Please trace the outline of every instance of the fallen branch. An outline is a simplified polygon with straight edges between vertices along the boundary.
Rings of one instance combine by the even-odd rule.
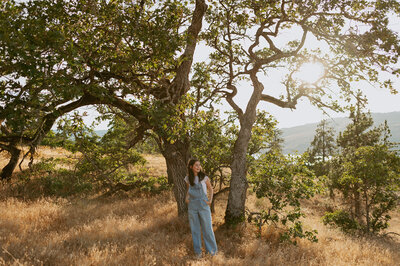
[[[390,232],[386,233],[382,235],[383,237],[387,236],[391,234],[395,235],[400,236],[400,234],[395,232]]]
[[[123,190],[121,191],[126,191],[126,192],[134,189],[140,187],[142,183],[140,182],[136,182],[132,184],[128,184],[118,183],[108,191],[102,195],[100,196],[103,197],[107,197],[111,196],[117,192]]]
[[[6,253],[12,257],[12,260],[13,258],[15,262],[19,265],[24,265],[20,263],[10,252],[3,247],[2,248],[4,251]]]

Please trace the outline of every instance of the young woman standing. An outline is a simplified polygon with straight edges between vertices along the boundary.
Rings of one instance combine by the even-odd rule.
[[[188,204],[188,213],[192,236],[194,251],[197,257],[202,257],[202,252],[201,231],[203,234],[203,240],[204,238],[206,252],[212,255],[215,255],[217,251],[217,246],[212,226],[210,206],[212,201],[213,191],[209,178],[201,171],[201,166],[199,161],[195,159],[191,159],[188,164],[188,176],[185,177],[185,181],[187,185],[186,203]],[[207,189],[210,193],[210,201],[207,197]]]

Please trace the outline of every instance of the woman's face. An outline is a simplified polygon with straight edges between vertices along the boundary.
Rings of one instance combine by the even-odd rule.
[[[192,168],[194,175],[198,175],[196,174],[199,173],[201,170],[201,165],[199,161],[196,161],[191,168]]]

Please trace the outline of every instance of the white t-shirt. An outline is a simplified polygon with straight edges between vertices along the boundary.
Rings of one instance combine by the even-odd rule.
[[[205,195],[207,195],[207,190],[206,181],[209,179],[208,176],[205,176],[203,180],[201,182]],[[187,175],[184,180],[186,180],[184,181],[190,185],[189,179]],[[198,182],[198,176],[195,176],[194,181],[195,184],[199,183]]]

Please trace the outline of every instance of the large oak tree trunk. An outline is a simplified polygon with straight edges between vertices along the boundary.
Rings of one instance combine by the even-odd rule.
[[[166,160],[168,179],[173,179],[173,190],[175,198],[177,203],[178,211],[178,215],[181,216],[185,215],[187,212],[187,206],[185,202],[186,188],[184,179],[187,174],[187,163],[189,159],[190,155],[189,149],[189,145],[184,142],[178,141],[172,144],[170,143],[166,143],[162,152]]]
[[[248,186],[246,174],[247,174],[247,166],[246,159],[247,149],[251,135],[251,128],[244,128],[242,127],[239,133],[239,135],[234,147],[234,151],[233,160],[231,166],[232,171],[230,187],[230,191],[228,199],[228,203],[225,216],[225,222],[228,224],[235,224],[244,220],[246,195],[247,190]]]

